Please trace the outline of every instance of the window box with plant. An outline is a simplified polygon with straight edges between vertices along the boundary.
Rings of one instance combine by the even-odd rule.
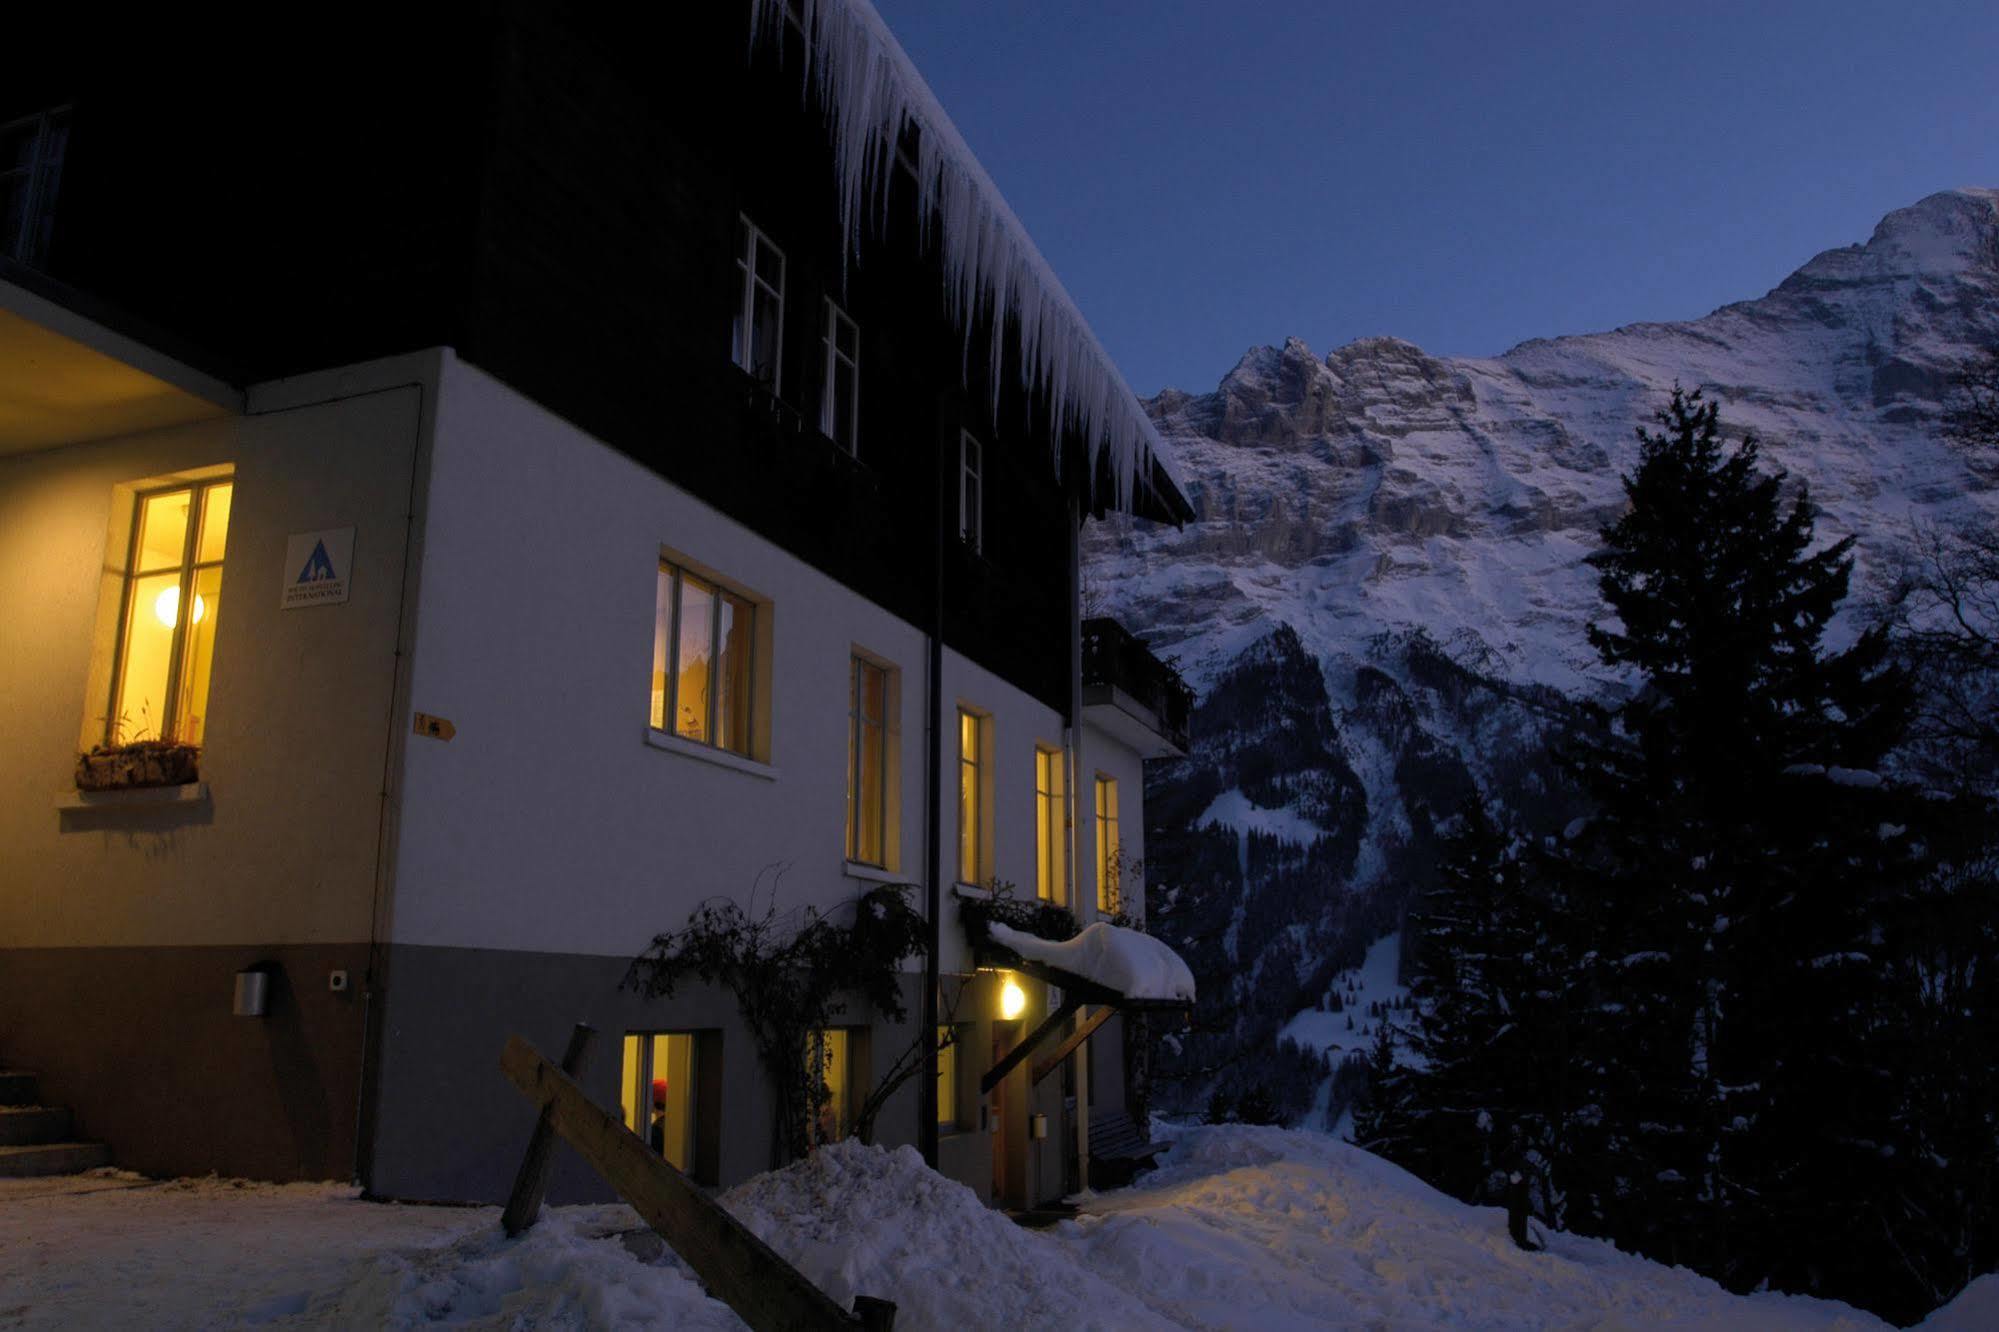
[[[220,602],[222,564],[234,484],[225,477],[142,492],[135,497],[133,526],[123,582],[109,704],[102,741],[78,755],[74,778],[79,791],[94,792],[186,785],[198,781]]]

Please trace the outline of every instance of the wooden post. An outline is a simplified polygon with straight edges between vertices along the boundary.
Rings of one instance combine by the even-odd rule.
[[[1064,1003],[981,1077],[980,1090],[982,1095],[988,1094],[1048,1036],[1069,1020],[1083,1006],[1084,1000],[1076,997],[1065,997]]]
[[[549,1182],[556,1139],[548,1107],[544,1106],[539,1114],[502,1218],[504,1233],[511,1238],[521,1234],[535,1223]],[[562,1072],[572,1078],[580,1074],[587,1061],[595,1030],[587,1024],[577,1023],[572,1031],[561,1065]]]
[[[1031,1083],[1039,1084],[1118,1011],[1114,1007],[1104,1005],[1078,1023],[1075,1029],[1045,1058],[1036,1061],[1031,1070]]]
[[[724,1302],[756,1332],[803,1332],[889,1328],[894,1306],[885,1301],[856,1299],[856,1313],[850,1314],[609,1113],[591,1101],[578,1085],[516,1035],[509,1039],[500,1064],[508,1079],[544,1112],[554,1132],[570,1143],[686,1262],[714,1296]]]

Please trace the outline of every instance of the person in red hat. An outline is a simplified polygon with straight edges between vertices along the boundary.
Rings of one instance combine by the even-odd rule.
[[[664,1076],[653,1080],[651,1086],[652,1110],[649,1133],[649,1144],[655,1153],[664,1155],[665,1144],[668,1083]]]

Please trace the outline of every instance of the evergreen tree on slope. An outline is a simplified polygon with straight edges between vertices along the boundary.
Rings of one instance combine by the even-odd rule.
[[[1591,561],[1614,619],[1589,629],[1602,661],[1633,674],[1638,690],[1576,762],[1602,813],[1566,859],[1569,892],[1598,891],[1609,900],[1589,950],[1602,979],[1594,1046],[1583,1061],[1599,1073],[1611,1154],[1602,1164],[1611,1233],[1651,1254],[1752,1286],[1782,1260],[1769,1227],[1826,1181],[1818,1147],[1863,1136],[1850,1121],[1868,1109],[1816,1103],[1834,1069],[1851,1073],[1868,1011],[1863,968],[1821,962],[1864,957],[1880,842],[1868,817],[1870,774],[1904,724],[1900,682],[1875,631],[1840,652],[1826,649],[1825,633],[1848,588],[1851,538],[1814,550],[1814,507],[1804,491],[1786,505],[1781,475],[1762,472],[1755,439],[1724,445],[1716,405],[1677,389],[1653,431],[1640,430],[1640,464],[1624,483],[1630,506]]]

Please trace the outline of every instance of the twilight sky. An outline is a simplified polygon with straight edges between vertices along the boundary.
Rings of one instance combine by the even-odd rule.
[[[1168,386],[1208,390],[1248,347],[1300,335],[1319,353],[1357,337],[1390,332],[1438,354],[1492,355],[1526,338],[1693,317],[1766,291],[1819,250],[1864,240],[1881,214],[1943,188],[1999,185],[1999,3],[1989,0],[1546,3],[1446,0],[1403,6],[1340,0],[875,0],[882,12],[1140,395]]]

